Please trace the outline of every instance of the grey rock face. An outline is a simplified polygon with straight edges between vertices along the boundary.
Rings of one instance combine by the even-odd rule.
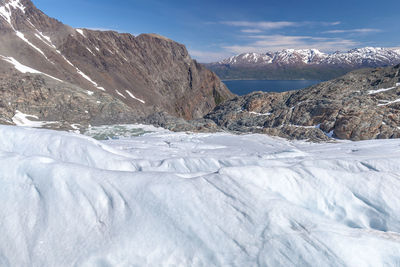
[[[46,125],[47,128],[68,130],[79,129],[85,129],[90,125],[94,125],[135,122],[144,116],[144,112],[137,112],[121,101],[103,92],[96,92],[92,93],[88,91],[71,84],[57,82],[50,78],[40,75],[35,75],[12,73],[13,74],[0,75],[0,109],[1,119],[0,123],[9,124],[13,124],[13,119],[17,111],[29,115],[38,117],[40,121],[53,122]],[[27,119],[34,121],[38,120],[32,117]]]
[[[0,75],[0,115],[0,124],[14,125],[16,111],[27,115],[30,122],[41,121],[46,122],[44,128],[63,130],[79,130],[83,132],[90,126],[131,123],[137,123],[148,124],[162,127],[174,131],[207,132],[213,132],[221,130],[212,120],[198,119],[188,121],[178,117],[170,115],[166,112],[160,112],[148,107],[140,110],[133,109],[118,99],[102,91],[92,92],[68,83],[61,83],[43,75],[27,74],[22,74],[15,71],[8,74]]]
[[[207,119],[197,119],[188,121],[183,119],[172,116],[164,112],[157,112],[159,113],[154,113],[141,120],[141,123],[153,125],[165,128],[172,131],[179,132],[185,131],[186,132],[217,132],[222,130],[214,121]]]
[[[282,93],[267,93],[257,92],[230,100],[219,106],[205,118],[215,121],[217,125],[229,130],[243,132],[257,132],[270,134],[288,138],[316,140],[326,140],[331,136],[341,139],[358,140],[392,138],[400,138],[400,65],[393,67],[357,70],[337,79],[326,82],[301,90]]]

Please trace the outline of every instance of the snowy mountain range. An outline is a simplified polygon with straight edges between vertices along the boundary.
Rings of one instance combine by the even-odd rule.
[[[306,78],[321,79],[321,80],[333,78],[342,75],[351,70],[366,67],[378,67],[394,65],[400,63],[400,49],[393,49],[374,47],[367,47],[363,48],[357,48],[346,52],[324,53],[316,49],[301,49],[303,50],[287,49],[276,52],[268,52],[264,54],[254,53],[246,53],[230,57],[219,62],[207,64],[209,68],[217,73],[222,79],[239,78],[258,78],[255,76],[263,76],[267,79],[274,76],[282,76],[288,79],[294,78],[301,79]]]
[[[252,53],[246,53],[231,57],[218,62],[218,64],[235,65],[245,65],[249,64],[258,65],[275,64],[282,65],[311,64],[342,65],[365,66],[371,66],[394,65],[400,62],[400,49],[391,49],[375,47],[366,47],[364,48],[357,48],[346,52],[324,53],[316,49],[301,49],[303,50],[287,49],[276,52],[269,52],[264,54]]]

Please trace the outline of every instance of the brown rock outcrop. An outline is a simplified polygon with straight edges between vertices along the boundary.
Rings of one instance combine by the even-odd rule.
[[[0,76],[6,78],[17,69],[9,62],[12,59],[23,65],[62,81],[53,80],[51,83],[61,88],[66,85],[70,89],[70,85],[99,94],[104,93],[110,96],[110,101],[119,101],[129,108],[132,114],[140,114],[149,115],[155,112],[165,112],[170,115],[188,119],[201,118],[221,102],[233,96],[216,75],[190,58],[185,46],[169,39],[155,34],[143,34],[136,37],[130,34],[122,34],[110,31],[96,31],[85,29],[74,29],[46,15],[35,7],[30,0],[17,0],[11,6],[9,0],[2,0],[0,4],[10,16],[0,16]],[[53,110],[54,116],[62,119],[63,114],[57,114],[58,110]],[[33,112],[35,107],[32,102],[24,102],[30,104]],[[0,114],[4,122],[6,115]],[[43,119],[42,114],[34,114]],[[21,102],[20,98],[12,100]],[[106,120],[102,123],[111,123]],[[26,91],[31,87],[25,87]]]
[[[393,67],[357,70],[337,79],[326,82],[301,90],[282,93],[267,93],[257,92],[228,101],[218,107],[206,117],[225,129],[242,132],[261,132],[288,138],[318,140],[327,140],[330,136],[342,139],[359,140],[389,138],[400,138],[400,65]]]

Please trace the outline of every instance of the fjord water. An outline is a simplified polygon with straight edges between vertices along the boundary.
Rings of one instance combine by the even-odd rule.
[[[232,92],[238,95],[245,95],[255,91],[272,92],[284,92],[286,91],[302,89],[322,82],[321,80],[227,80],[223,81],[230,90]]]

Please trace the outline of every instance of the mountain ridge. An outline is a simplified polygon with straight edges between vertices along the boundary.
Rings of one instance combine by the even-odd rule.
[[[275,52],[268,52],[264,54],[254,53],[245,53],[225,59],[213,64],[236,64],[238,65],[247,63],[248,64],[327,64],[347,64],[358,65],[377,64],[381,64],[385,63],[389,65],[395,64],[394,62],[400,61],[400,49],[392,49],[377,47],[365,47],[363,48],[358,48],[352,49],[346,52],[323,53],[317,49],[286,49]]]
[[[16,84],[23,75],[40,75],[49,77],[67,87],[76,86],[95,95],[102,92],[108,94],[131,110],[130,114],[136,114],[142,116],[150,115],[155,112],[165,112],[172,116],[188,119],[201,118],[220,102],[233,96],[216,75],[190,58],[185,46],[157,34],[143,34],[136,36],[109,31],[98,31],[86,29],[75,29],[49,17],[41,11],[29,0],[1,0],[0,5],[0,65],[1,73],[4,77],[13,78]],[[10,114],[19,108],[17,103],[8,104],[6,100],[0,106],[0,115]],[[27,105],[24,113],[41,117],[41,113],[32,114]],[[52,110],[62,118],[60,110]],[[131,115],[131,121],[137,121],[136,117]],[[8,115],[3,120],[12,120]]]
[[[289,79],[304,79],[327,80],[341,76],[352,70],[369,67],[376,67],[391,66],[400,63],[400,49],[392,49],[376,47],[366,47],[362,48],[357,48],[344,52],[324,53],[316,49],[287,49],[276,52],[258,53],[245,53],[228,58],[218,62],[205,64],[209,69],[216,72],[222,79]]]

